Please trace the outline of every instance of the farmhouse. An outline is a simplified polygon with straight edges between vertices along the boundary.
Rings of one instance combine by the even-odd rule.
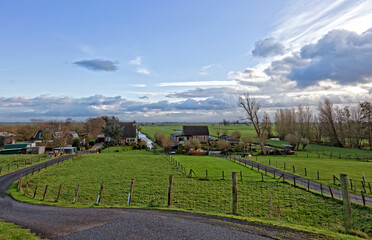
[[[124,144],[126,144],[135,143],[137,138],[137,133],[136,122],[134,121],[132,122],[121,122],[121,125],[124,126],[123,134],[121,138],[121,142]]]
[[[15,142],[15,134],[14,134],[7,132],[0,132],[0,146],[4,146],[6,144],[14,144]]]
[[[56,127],[47,127],[45,128],[39,129],[32,138],[33,140],[38,141],[42,141],[43,139],[43,134],[45,134],[45,131],[50,131],[51,133],[51,139],[49,140],[54,140],[54,139],[59,137],[62,136],[63,133],[61,129]],[[74,131],[69,131],[69,135],[70,134],[72,138],[79,138],[79,135]]]
[[[173,134],[171,135],[171,139],[176,143],[186,140],[190,141],[194,139],[200,139],[198,140],[202,143],[204,143],[208,142],[209,136],[209,131],[208,126],[183,126],[182,134]]]

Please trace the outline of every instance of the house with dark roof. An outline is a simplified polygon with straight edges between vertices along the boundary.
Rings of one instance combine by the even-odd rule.
[[[208,126],[183,126],[182,130],[182,134],[173,134],[171,135],[171,139],[176,143],[178,143],[185,140],[190,141],[194,139],[198,139],[201,143],[207,143],[209,139],[209,131]]]
[[[42,141],[43,139],[43,131],[49,131],[53,134],[52,135],[50,140],[54,140],[56,138],[60,137],[63,133],[61,129],[56,127],[44,127],[46,128],[39,129],[32,138],[32,140],[38,141]],[[73,131],[69,131],[69,135],[70,134],[72,138],[79,138],[79,136],[77,132]]]
[[[137,137],[137,133],[136,122],[134,121],[132,122],[121,122],[120,124],[124,127],[123,134],[121,138],[121,142],[124,144],[127,144],[136,143]]]

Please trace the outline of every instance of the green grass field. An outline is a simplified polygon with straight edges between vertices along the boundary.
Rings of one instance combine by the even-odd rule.
[[[366,190],[368,195],[372,195],[368,187],[369,182],[372,188],[372,161],[367,162],[362,160],[337,158],[335,157],[331,158],[327,155],[305,152],[297,152],[296,155],[278,156],[280,155],[262,156],[263,155],[253,156],[252,160],[256,161],[265,165],[270,166],[293,174],[293,165],[295,170],[294,174],[334,187],[340,187],[339,183],[336,179],[336,185],[333,184],[333,176],[335,176],[339,179],[341,173],[346,174],[352,179],[354,189],[352,191],[358,194],[363,190],[361,181],[364,174],[367,183]],[[319,172],[319,181],[318,178],[318,170]],[[305,167],[306,169],[306,177],[305,174]]]
[[[11,223],[4,222],[4,221],[0,219],[0,239],[3,240],[21,240],[28,239],[33,240],[37,240],[41,239],[39,238],[34,234],[30,232],[31,231],[27,229],[23,229],[16,225]]]
[[[51,158],[46,159],[46,154],[39,154],[41,155],[35,154],[14,154],[10,155],[0,155],[0,167],[1,171],[0,172],[0,176],[29,166],[43,162],[47,160],[50,160]]]
[[[60,184],[62,184],[62,193],[59,205],[72,205],[77,185],[80,184],[80,190],[77,205],[93,206],[97,199],[101,183],[105,183],[101,202],[102,206],[119,207],[126,207],[131,178],[135,180],[131,207],[167,207],[168,174],[174,174],[173,197],[173,208],[222,215],[231,214],[231,171],[238,171],[238,215],[242,217],[272,221],[278,224],[291,225],[322,229],[326,231],[343,232],[343,210],[341,202],[296,188],[287,183],[277,182],[269,176],[264,176],[264,182],[261,181],[261,174],[248,168],[229,160],[205,156],[190,156],[176,155],[175,159],[187,168],[187,173],[191,168],[199,176],[190,178],[185,175],[162,156],[146,151],[124,151],[117,148],[120,152],[113,152],[112,149],[104,151],[100,154],[85,155],[73,160],[69,160],[62,164],[51,166],[46,170],[24,179],[21,192],[28,196],[29,201],[53,204],[57,196]],[[372,222],[372,209],[353,205],[354,224],[357,231],[372,235],[372,226],[368,223]],[[45,201],[40,201],[43,197],[45,185],[49,185]],[[36,183],[38,187],[35,199],[32,200]],[[222,181],[222,171],[225,171],[225,177]],[[208,168],[208,179],[206,179],[205,172]],[[243,181],[240,180],[240,171],[242,171]]]
[[[213,136],[217,137],[217,129],[221,130],[220,131],[220,135],[224,135],[223,130],[226,130],[228,135],[230,135],[235,131],[240,131],[243,137],[244,136],[248,136],[252,137],[256,136],[255,130],[254,129],[252,125],[248,126],[243,124],[226,126],[219,124],[195,124],[198,125],[208,125],[209,132],[211,136]],[[175,125],[169,124],[171,125],[163,125],[145,126],[141,126],[141,132],[148,136],[148,137],[152,137],[149,139],[153,139],[155,133],[157,132],[165,134],[166,136],[170,136],[170,134],[178,134],[182,132],[182,126],[184,125]],[[191,124],[186,124],[189,125],[193,125]]]

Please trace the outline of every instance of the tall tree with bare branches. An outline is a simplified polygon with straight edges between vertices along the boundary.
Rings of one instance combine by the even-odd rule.
[[[337,147],[343,147],[338,135],[335,124],[335,110],[333,106],[333,105],[327,97],[325,100],[319,103],[319,118],[320,122],[324,124],[326,129],[328,130],[328,134],[330,138],[332,144]]]
[[[260,124],[259,113],[260,107],[259,103],[257,103],[255,99],[250,97],[249,93],[245,93],[244,97],[241,97],[239,101],[240,106],[245,110],[248,118],[248,120],[250,120],[253,125],[260,143],[261,148],[263,155],[266,155],[266,151],[264,143],[265,133],[264,128],[265,127]]]

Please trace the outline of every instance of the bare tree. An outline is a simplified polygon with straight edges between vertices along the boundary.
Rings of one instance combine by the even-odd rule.
[[[260,143],[261,148],[263,155],[266,155],[266,151],[265,147],[264,142],[265,133],[262,125],[260,124],[258,112],[259,112],[260,106],[256,101],[256,100],[250,97],[248,93],[246,93],[243,98],[240,98],[239,103],[242,108],[246,111],[248,118],[251,122],[253,125]]]
[[[319,118],[320,122],[324,124],[325,128],[328,132],[328,137],[329,135],[332,144],[337,147],[343,147],[343,146],[339,139],[335,124],[335,111],[333,107],[333,105],[327,97],[324,101],[320,102],[319,105]]]
[[[365,126],[366,138],[368,138],[369,144],[370,149],[372,150],[372,103],[367,101],[365,101],[359,104],[361,109],[363,125]]]

